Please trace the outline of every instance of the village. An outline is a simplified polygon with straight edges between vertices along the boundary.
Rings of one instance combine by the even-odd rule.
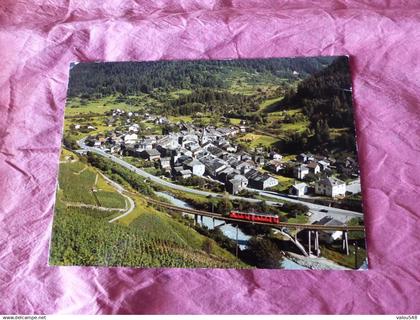
[[[338,160],[330,156],[304,153],[285,159],[280,153],[261,147],[250,149],[239,143],[238,138],[246,132],[252,131],[252,126],[243,121],[236,125],[217,126],[209,124],[204,126],[182,121],[172,122],[164,116],[135,113],[118,109],[110,111],[107,123],[113,123],[118,119],[123,125],[116,129],[87,137],[85,141],[86,145],[101,149],[105,152],[142,159],[160,169],[159,174],[175,181],[196,177],[219,183],[229,194],[237,194],[245,190],[258,190],[279,191],[275,188],[279,183],[278,177],[290,177],[293,182],[282,191],[295,197],[304,198],[316,197],[334,199],[342,199],[349,195],[360,193],[359,166],[355,159],[348,157]],[[148,123],[162,127],[162,134],[143,135],[140,123]],[[73,129],[87,132],[95,128],[90,125],[81,126],[75,123]],[[346,176],[346,182],[338,177]]]

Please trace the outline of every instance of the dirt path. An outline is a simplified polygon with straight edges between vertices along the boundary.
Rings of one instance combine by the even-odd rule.
[[[120,195],[124,196],[128,201],[129,207],[127,211],[121,215],[114,218],[107,222],[111,223],[116,221],[128,215],[133,211],[135,207],[135,203],[133,199],[123,194]]]
[[[72,174],[79,175],[85,171],[86,169],[87,171],[87,167],[86,165],[83,169],[77,172],[75,172]]]
[[[89,208],[102,211],[118,211],[122,212],[126,210],[126,209],[117,208],[113,208],[103,207],[95,205],[91,205],[82,203],[69,202],[63,201],[64,204],[68,207],[80,207]]]
[[[135,207],[135,203],[134,200],[125,194],[123,193],[127,191],[120,185],[103,174],[104,173],[99,172],[99,173],[106,181],[108,183],[113,186],[116,190],[118,192],[127,200],[128,208],[126,208],[127,211],[120,215],[108,221],[110,223],[114,222],[128,215],[133,211]]]

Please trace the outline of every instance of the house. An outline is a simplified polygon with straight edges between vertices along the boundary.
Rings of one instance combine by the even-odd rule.
[[[214,159],[202,158],[205,159],[203,163],[204,163],[206,170],[210,176],[214,177],[218,177],[216,176],[227,167],[226,164],[221,161],[217,159]]]
[[[160,159],[160,153],[159,151],[155,149],[150,149],[152,150],[145,150],[141,153],[143,158],[144,158],[150,161],[155,161]]]
[[[199,176],[203,176],[205,172],[205,165],[198,160],[196,159],[192,159],[192,160],[185,162],[184,163],[185,168],[190,170],[191,171],[193,175]]]
[[[233,179],[240,181],[240,189],[246,188],[248,185],[248,180],[244,175],[236,174],[233,177]]]
[[[191,170],[185,169],[181,170],[180,171],[180,176],[185,179],[188,178],[189,178],[193,175],[192,174]]]
[[[146,138],[148,139],[143,139],[139,144],[139,149],[142,150],[149,150],[153,149],[153,146],[155,142],[156,141],[150,138]]]
[[[265,173],[262,173],[254,169],[249,170],[246,174],[245,172],[245,176],[248,180],[248,183],[251,188],[260,189],[264,190],[264,189],[273,187],[277,185],[278,184],[278,180],[271,176]]]
[[[232,194],[236,194],[237,193],[243,189],[247,187],[248,183],[248,179],[242,175],[234,175],[231,179],[227,180],[226,184],[225,185],[227,191]]]
[[[185,169],[181,166],[174,166],[172,170],[173,171],[173,175],[176,176],[181,176],[181,171]]]
[[[252,156],[244,151],[241,151],[237,154],[240,156],[240,160],[244,161],[251,160],[252,160]]]
[[[157,117],[154,122],[157,125],[161,124],[165,124],[169,123],[168,119],[165,117]]]
[[[207,149],[210,153],[217,157],[221,157],[225,152],[221,149],[215,146],[209,146]]]
[[[227,159],[226,160],[227,164],[231,167],[235,169],[237,169],[237,168],[240,163],[241,162],[233,158],[229,158]]]
[[[320,231],[319,236],[320,241],[331,243],[336,240],[342,238],[343,231]],[[336,226],[341,226],[345,225],[341,221],[334,219],[330,216],[324,216],[322,219],[313,223],[315,225]]]
[[[135,133],[139,131],[139,126],[138,124],[134,124],[131,126],[129,126],[128,131],[135,132]]]
[[[162,169],[167,169],[171,167],[171,158],[169,157],[162,157],[164,158],[160,158],[160,165]]]
[[[127,144],[134,144],[136,143],[138,139],[138,135],[134,133],[132,134],[126,134],[124,137],[124,143]]]
[[[298,165],[293,168],[293,173],[294,177],[301,180],[305,178],[305,176],[309,174],[309,169],[306,165],[302,164]]]
[[[192,157],[193,155],[192,151],[189,150],[185,148],[180,148],[179,150],[181,155],[186,155],[184,156]]]
[[[226,166],[222,171],[218,172],[217,176],[215,178],[220,181],[224,183],[228,180],[228,176],[234,174],[236,170],[229,166]]]
[[[327,177],[321,179],[315,183],[315,193],[321,195],[329,196],[330,197],[345,196],[346,190],[346,183],[336,178],[331,177]]]
[[[308,185],[305,183],[299,183],[292,186],[291,187],[289,191],[290,194],[294,195],[299,197],[304,195],[306,194],[308,189]]]
[[[309,169],[309,172],[314,174],[318,174],[320,171],[320,167],[317,162],[313,161],[309,161],[306,165]]]
[[[329,168],[330,164],[327,160],[322,160],[318,161],[318,163],[319,167],[320,165],[320,170],[323,171],[327,170]]]
[[[249,160],[241,162],[240,163],[236,168],[238,170],[242,173],[244,174],[250,171],[251,170],[256,168],[256,166],[252,160]]]
[[[225,185],[226,191],[232,194],[237,194],[240,190],[240,181],[235,179],[231,179],[227,181]]]
[[[265,162],[265,158],[262,156],[255,156],[254,161],[257,165],[262,166],[264,166]]]
[[[302,153],[297,156],[297,160],[301,162],[306,162],[308,159],[308,155],[304,154],[306,153]]]
[[[282,158],[283,157],[279,154],[273,151],[271,151],[269,155],[271,159],[276,160],[281,160]]]
[[[280,171],[284,168],[284,164],[279,160],[272,160],[268,163],[267,168],[273,172],[278,173]]]
[[[226,147],[226,151],[228,152],[235,153],[237,150],[237,146],[228,145],[230,146]]]

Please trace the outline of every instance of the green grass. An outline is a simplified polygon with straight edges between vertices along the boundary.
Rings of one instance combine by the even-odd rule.
[[[349,131],[349,128],[330,128],[330,135],[331,139],[335,139],[338,138],[344,133]]]
[[[254,148],[260,146],[260,145],[265,146],[270,146],[280,140],[270,136],[252,133],[248,133],[243,136],[243,137],[239,138],[240,141],[244,143],[248,146],[252,148]]]
[[[270,112],[274,108],[277,103],[283,99],[283,97],[275,97],[277,98],[268,99],[262,102],[259,107],[259,112]]]
[[[109,96],[98,99],[94,99],[86,100],[86,104],[82,106],[80,98],[68,98],[65,111],[65,116],[85,115],[89,113],[102,114],[109,111],[113,109],[121,109],[127,111],[135,111],[139,110],[139,106],[135,106],[129,105],[124,102],[115,102],[115,96]]]
[[[80,162],[75,162],[73,163],[66,163],[60,164],[59,177],[59,187],[63,192],[63,200],[71,202],[75,202],[93,205],[97,204],[95,199],[91,191],[95,184],[96,174],[93,170],[89,168],[84,164]],[[86,169],[82,172],[80,171]]]
[[[327,245],[329,246],[322,245],[320,246],[321,254],[324,257],[346,267],[350,268],[355,269],[355,248],[353,244],[349,244],[349,255],[347,255],[341,251],[341,244]],[[366,258],[366,250],[362,248],[358,248],[357,261],[358,259],[356,268],[360,267]]]
[[[169,93],[172,99],[177,99],[184,95],[188,95],[192,93],[192,90],[188,89],[178,89],[180,90],[176,90],[172,91]]]
[[[107,183],[105,179],[100,175],[99,174],[97,182],[96,187],[98,191],[106,191],[115,192],[115,191],[114,187]]]
[[[232,125],[239,125],[242,119],[234,118],[230,118],[229,120]]]
[[[282,123],[280,127],[282,131],[286,131],[301,132],[305,131],[308,127],[309,125],[309,121],[300,121],[302,122],[290,123]]]
[[[100,206],[110,208],[119,208],[124,209],[126,206],[126,201],[124,197],[118,193],[114,191],[115,192],[103,191],[96,191],[95,194],[99,202]]]
[[[305,215],[297,215],[297,217],[296,218],[292,217],[288,218],[288,223],[292,223],[305,224],[309,223],[309,217]]]
[[[148,122],[146,123],[145,124],[145,131],[143,131],[143,134],[148,135],[158,135],[162,134],[162,127],[153,123]]]
[[[169,116],[168,119],[172,122],[176,123],[177,122],[192,122],[193,120],[191,116]]]

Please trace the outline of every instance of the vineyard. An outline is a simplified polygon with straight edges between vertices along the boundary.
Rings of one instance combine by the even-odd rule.
[[[133,211],[128,215],[114,223],[108,223],[112,219],[122,214],[114,210],[107,211],[97,209],[93,206],[112,208],[125,208],[127,204],[125,198],[117,192],[91,167],[79,161],[61,163],[51,246],[50,265],[120,266],[137,267],[198,267],[221,268],[244,268],[249,267],[227,251],[218,246],[216,242],[200,234],[190,227],[172,217],[168,214],[149,207],[139,195],[129,194],[136,204]],[[92,207],[73,206],[70,202],[92,205]]]
[[[125,208],[126,206],[126,202],[124,198],[119,194],[115,192],[103,191],[96,191],[95,194],[100,206],[104,207],[113,208]]]
[[[98,175],[94,169],[79,161],[60,164],[59,181],[59,188],[62,192],[59,194],[62,196],[61,200],[73,203],[77,203],[100,206],[110,208],[126,208],[126,199],[118,193],[111,187],[107,185],[102,177]]]
[[[95,185],[96,174],[91,170],[86,170],[86,165],[80,162],[76,162],[72,163],[60,164],[59,181],[59,188],[63,190],[63,200],[73,202],[95,205],[97,204],[95,199],[91,192]]]
[[[171,224],[167,225],[162,218],[154,220],[152,215],[129,227],[117,224],[110,224],[104,219],[99,219],[99,214],[108,215],[113,213],[96,212],[90,209],[82,208],[68,208],[58,205],[56,209],[53,230],[50,259],[50,265],[73,265],[106,266],[153,267],[200,267],[219,268],[246,267],[227,252],[219,253],[224,250],[219,248],[210,254],[200,249],[200,242],[204,243],[205,237],[195,234],[197,244],[191,246],[188,241],[178,234],[176,230],[184,226],[180,225],[175,228],[171,228]],[[153,225],[150,229],[145,231],[143,227],[149,224]],[[159,221],[164,228],[159,232]]]

